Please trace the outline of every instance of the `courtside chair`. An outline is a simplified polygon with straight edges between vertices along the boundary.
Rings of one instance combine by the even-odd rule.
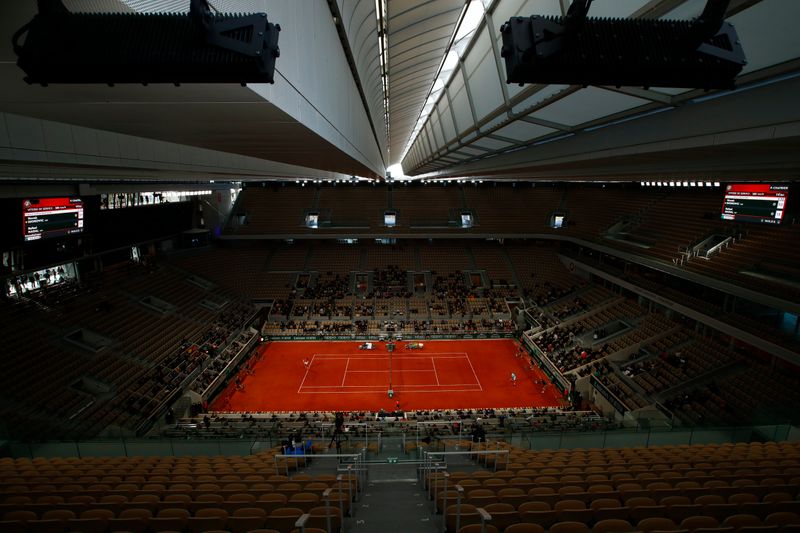
[[[301,509],[306,514],[313,507],[318,506],[320,498],[317,494],[306,492],[300,492],[295,494],[294,494],[289,498],[288,505],[291,507],[296,507]]]
[[[449,505],[457,503],[458,499],[458,491],[453,488],[445,491],[444,490],[440,491],[436,494],[436,505],[437,513],[443,513],[444,511]],[[462,498],[463,501],[463,495]]]
[[[134,496],[126,507],[143,507],[148,509],[153,512],[156,512],[161,502],[159,496],[155,494],[145,493],[147,494],[138,494]]]
[[[281,507],[285,507],[288,500],[287,496],[285,494],[277,493],[268,493],[260,496],[253,506],[266,510],[267,515],[271,514],[272,511]]]
[[[483,524],[471,524],[466,526],[461,527],[458,533],[498,533],[498,528],[493,525],[489,524],[481,525]]]
[[[351,504],[350,497],[347,493],[333,490],[328,496],[328,500],[330,501],[330,506],[339,509],[343,512],[345,516],[350,516],[350,506]]]
[[[486,505],[499,502],[498,498],[493,490],[486,488],[471,489],[467,494],[466,502],[477,507],[483,507]]]
[[[189,517],[187,523],[187,530],[192,533],[201,533],[208,530],[222,530],[226,529],[226,524],[228,520],[228,512],[221,508],[206,508],[204,509],[199,509],[194,515]]]
[[[148,519],[148,527],[152,532],[156,533],[168,531],[183,531],[186,527],[190,515],[188,510],[180,508],[166,508],[159,511],[156,517],[152,517]]]
[[[762,521],[757,516],[749,514],[734,514],[726,517],[722,523],[722,527],[732,527],[736,531],[742,528],[749,527],[758,527],[763,525]]]
[[[508,484],[508,488],[517,488],[522,490],[527,491],[534,487],[535,485],[530,477],[522,476],[518,476],[511,478]]]
[[[558,521],[558,511],[552,509],[548,503],[539,501],[529,501],[518,506],[518,511],[522,522],[537,524],[544,529],[549,529],[549,527]]]
[[[42,495],[37,497],[35,501],[36,504],[43,504],[52,505],[61,504],[65,503],[63,496],[50,494],[48,495]]]
[[[497,491],[497,495],[500,503],[506,503],[512,505],[515,509],[522,503],[529,500],[528,499],[527,493],[521,488],[514,486],[510,487],[502,488]]]
[[[338,508],[323,506],[317,506],[310,509],[308,513],[310,515],[307,524],[306,531],[310,528],[318,528],[328,532],[328,524],[330,521],[330,532],[337,532],[341,530],[342,522],[343,519]]]
[[[529,489],[528,494],[529,500],[547,503],[551,507],[560,500],[560,496],[555,491],[552,487],[537,487],[539,486]]]
[[[480,524],[481,520],[480,515],[476,507],[470,504],[462,503],[461,505],[455,504],[451,505],[446,508],[445,517],[446,528],[448,533],[457,533],[456,525],[458,521],[459,528],[471,524]],[[460,514],[460,518],[456,517]]]
[[[634,527],[626,520],[614,519],[599,520],[592,528],[592,533],[617,533],[632,532]]]
[[[249,531],[263,528],[267,517],[267,512],[263,509],[256,507],[250,507],[246,508],[241,508],[235,511],[233,516],[228,516],[226,528],[232,533],[245,533]]]
[[[688,505],[692,503],[691,499],[687,496],[681,495],[672,495],[664,497],[659,500],[659,505],[665,506],[669,509],[676,505]]]
[[[688,530],[692,532],[699,529],[710,529],[719,527],[719,522],[716,518],[709,516],[703,516],[699,515],[685,518],[680,524],[681,529]]]
[[[549,529],[549,533],[590,533],[589,527],[585,524],[581,522],[559,522],[552,525]]]
[[[594,511],[588,508],[583,500],[578,500],[568,499],[559,501],[555,504],[555,509],[558,513],[558,522],[581,522],[587,524],[594,518]]]
[[[651,518],[646,518],[638,522],[636,527],[636,531],[640,531],[644,533],[649,533],[657,531],[675,531],[679,529],[675,523],[670,519],[663,517],[649,517]]]
[[[790,512],[774,512],[766,517],[764,521],[764,525],[793,526],[800,526],[800,515]]]
[[[544,533],[545,530],[540,525],[529,523],[519,523],[517,524],[513,524],[509,526],[505,529],[504,533]]]
[[[629,516],[629,508],[625,506],[622,506],[619,500],[612,498],[599,498],[591,502],[590,507],[593,512],[594,518],[597,521],[611,519],[628,520]]]
[[[501,531],[504,531],[508,526],[519,522],[519,514],[514,506],[507,503],[493,503],[484,507],[485,511],[489,513],[492,518],[491,523]]]
[[[81,533],[102,533],[106,531],[110,519],[114,518],[114,514],[110,510],[98,509],[90,509],[81,513],[80,518],[67,519],[67,528],[70,532]]]
[[[632,522],[638,523],[645,519],[653,517],[665,517],[668,509],[664,506],[656,504],[652,497],[637,497],[626,500],[626,506],[629,507],[629,515]]]
[[[266,528],[277,530],[282,533],[289,533],[293,528],[297,520],[303,513],[301,509],[289,507],[282,507],[272,511],[270,515],[267,518],[265,524]]]
[[[115,518],[109,519],[109,531],[128,531],[134,533],[143,533],[147,528],[149,519],[152,517],[152,511],[144,508],[132,508],[121,511]]]
[[[161,504],[164,507],[181,508],[188,509],[192,501],[192,497],[188,494],[182,493],[176,494],[165,494],[165,495]]]

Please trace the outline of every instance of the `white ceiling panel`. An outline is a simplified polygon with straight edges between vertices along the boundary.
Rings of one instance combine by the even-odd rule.
[[[392,0],[387,3],[388,55],[389,84],[390,160],[400,156],[420,114],[465,3],[464,0]]]
[[[647,100],[595,87],[589,87],[572,94],[549,105],[531,115],[533,117],[571,126],[574,126],[646,104]]]
[[[734,24],[745,52],[748,63],[743,69],[742,74],[754,71],[800,57],[800,33],[797,28],[797,24],[800,19],[800,0],[762,0],[761,2],[730,18],[729,21]]]
[[[523,143],[542,136],[555,132],[557,130],[536,124],[518,120],[494,132],[497,135],[517,140]]]
[[[674,9],[668,12],[661,18],[668,19],[676,19],[680,20],[687,19],[691,19],[701,14],[706,3],[706,0],[686,0],[685,2]]]
[[[489,138],[488,137],[484,137],[471,144],[480,148],[485,148],[491,150],[495,150],[505,148],[513,145],[507,142]]]
[[[512,113],[517,114],[538,104],[553,96],[567,88],[567,85],[557,85],[553,84],[542,87],[542,88],[516,105],[512,107]]]

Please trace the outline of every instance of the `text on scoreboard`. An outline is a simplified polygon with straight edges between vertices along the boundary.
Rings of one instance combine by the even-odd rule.
[[[27,199],[23,201],[23,235],[25,241],[32,241],[52,237],[82,233],[84,225],[84,214],[83,203],[80,198],[60,197],[62,198],[53,198]]]
[[[766,223],[771,224],[780,224],[783,218],[788,197],[788,185],[763,184],[759,183],[751,183],[747,184],[727,184],[721,216],[723,220]]]

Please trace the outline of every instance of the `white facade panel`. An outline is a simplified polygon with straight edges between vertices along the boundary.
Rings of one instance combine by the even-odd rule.
[[[622,111],[640,106],[649,103],[646,100],[594,87],[590,87],[581,90],[557,101],[536,112],[532,116],[561,124],[573,126],[593,120]]]
[[[446,98],[442,98],[437,106],[444,135],[446,141],[450,141],[456,137],[456,132],[454,123],[452,117],[449,104]]]
[[[467,65],[473,64],[469,77],[469,82],[475,108],[476,116],[479,121],[504,103],[502,89],[498,75],[495,57],[492,51],[488,31],[484,28],[467,59]],[[466,70],[470,71],[469,65]]]
[[[275,84],[256,84],[248,86],[255,92],[287,113],[335,146],[381,175],[386,172],[379,147],[376,143],[371,131],[368,118],[358,92],[327,5],[323,2],[301,2],[284,0],[269,2],[268,14],[270,19],[280,23],[283,30],[281,36],[281,56],[277,62]]]

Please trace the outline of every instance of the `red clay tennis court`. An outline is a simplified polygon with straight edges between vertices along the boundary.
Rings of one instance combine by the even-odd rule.
[[[385,342],[374,342],[374,350],[360,350],[361,341],[311,342],[271,342],[261,347],[249,366],[253,371],[240,373],[241,391],[232,382],[214,402],[212,408],[219,411],[236,411],[395,410],[397,400],[403,410],[436,409],[561,406],[560,392],[553,386],[539,382],[546,377],[537,369],[531,369],[528,357],[517,357],[519,344],[512,340],[467,340],[463,341],[424,341],[422,349],[408,349],[409,342],[397,342],[391,355]],[[394,391],[394,398],[387,397],[390,386]],[[516,385],[511,380],[512,371],[517,376]]]

